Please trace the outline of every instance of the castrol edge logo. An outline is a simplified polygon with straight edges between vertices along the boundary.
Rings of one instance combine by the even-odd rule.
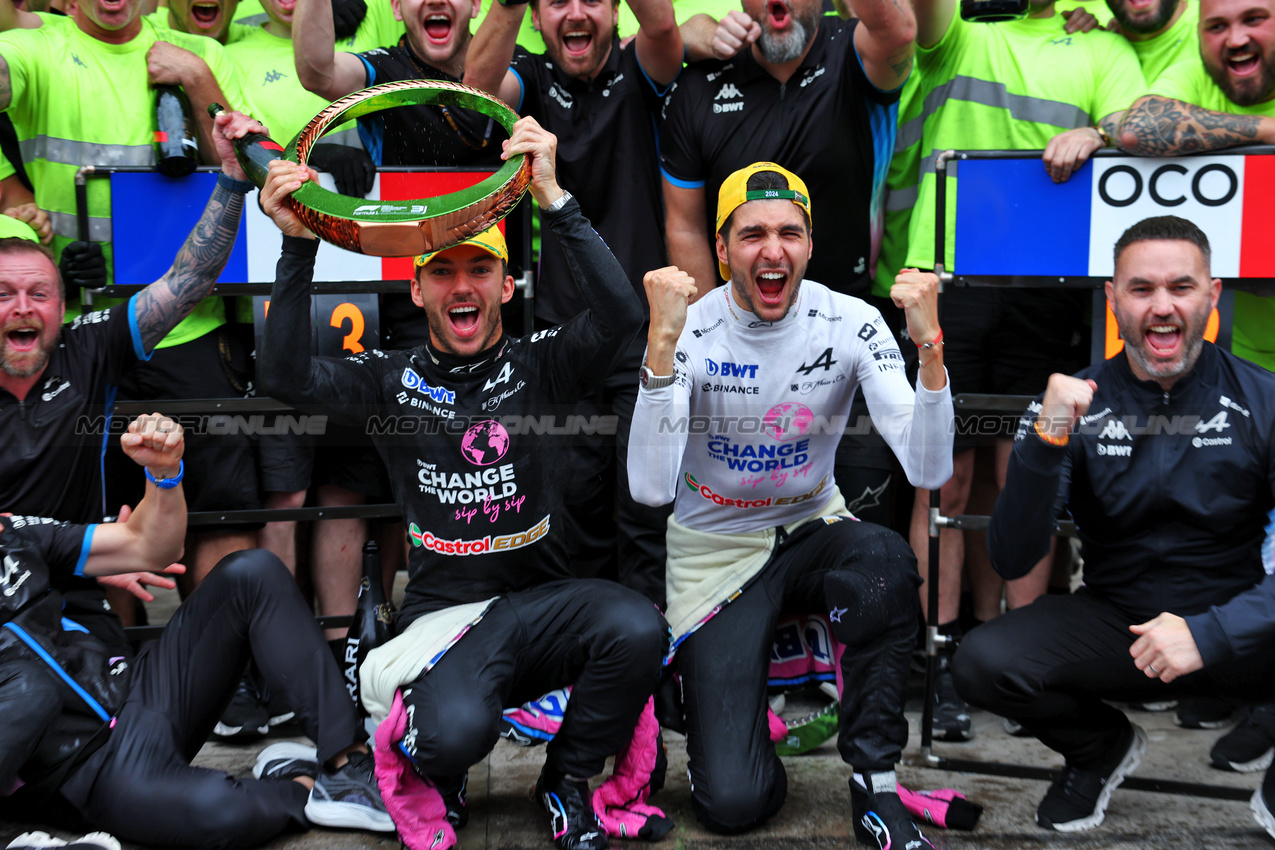
[[[516,550],[532,544],[546,535],[550,527],[550,515],[546,515],[541,521],[531,528],[519,532],[496,536],[489,535],[473,539],[446,539],[435,536],[432,532],[421,530],[414,522],[409,525],[408,533],[413,546],[425,548],[440,554],[464,556],[485,554],[500,551]]]

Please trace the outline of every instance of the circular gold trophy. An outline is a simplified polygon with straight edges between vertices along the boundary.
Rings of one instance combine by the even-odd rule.
[[[347,250],[370,255],[393,257],[413,256],[446,249],[493,226],[514,208],[530,184],[530,162],[520,153],[502,164],[501,168],[472,187],[437,197],[398,201],[375,201],[341,195],[308,181],[291,196],[298,217],[320,238]],[[463,84],[440,81],[403,81],[374,86],[337,100],[312,119],[285,148],[262,134],[251,134],[236,141],[236,154],[249,179],[259,187],[264,185],[270,160],[283,159],[304,164],[312,147],[330,126],[395,106],[412,105],[442,105],[476,110],[494,119],[509,133],[519,116],[504,103],[486,93]],[[212,103],[208,110],[215,115],[222,107]]]

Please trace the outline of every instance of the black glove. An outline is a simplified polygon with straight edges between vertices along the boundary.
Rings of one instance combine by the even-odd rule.
[[[332,0],[332,7],[335,39],[340,40],[345,39],[354,35],[367,13],[367,5],[365,0]]]
[[[365,197],[372,187],[376,172],[374,164],[367,153],[363,149],[337,144],[318,144],[312,148],[307,158],[307,165],[333,175],[339,193],[349,196]]]
[[[78,292],[78,288],[99,289],[107,284],[107,272],[105,259],[100,245],[94,242],[74,241],[63,248],[59,263],[59,269],[69,297]]]

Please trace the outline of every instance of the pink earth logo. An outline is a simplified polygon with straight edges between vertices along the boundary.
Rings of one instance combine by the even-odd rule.
[[[469,462],[479,466],[487,466],[500,461],[509,449],[510,439],[507,430],[496,420],[484,420],[473,425],[465,432],[461,442],[462,453]]]
[[[783,441],[792,439],[802,436],[811,428],[814,418],[812,411],[803,404],[792,402],[785,402],[773,406],[763,417],[763,431],[775,439]]]

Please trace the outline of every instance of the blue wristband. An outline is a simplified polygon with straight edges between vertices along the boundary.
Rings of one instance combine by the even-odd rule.
[[[147,480],[156,486],[161,489],[170,489],[175,487],[182,481],[184,474],[184,461],[179,460],[179,471],[175,477],[163,479],[156,479],[152,474],[148,468],[144,467],[144,472]]]
[[[230,177],[224,172],[218,172],[217,179],[217,185],[235,194],[244,195],[257,188],[255,184],[249,181],[241,181]]]

